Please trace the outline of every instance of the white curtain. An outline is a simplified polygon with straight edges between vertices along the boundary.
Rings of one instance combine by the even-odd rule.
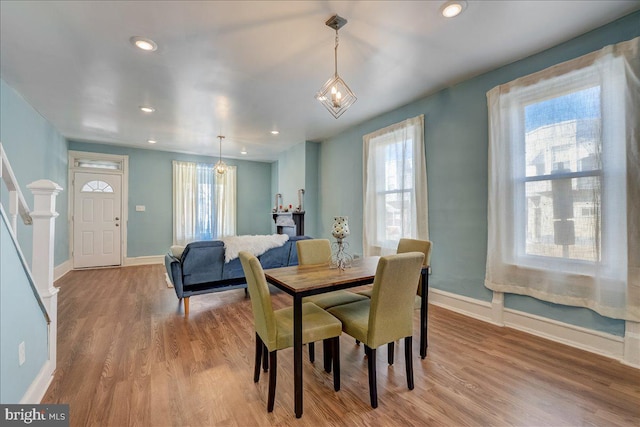
[[[209,240],[235,234],[236,226],[236,166],[229,166],[227,172],[221,177],[217,176],[212,165],[178,161],[173,161],[173,241],[175,245],[185,245],[191,241],[202,240]]]
[[[227,172],[221,176],[216,173],[216,205],[218,208],[216,212],[216,229],[218,233],[217,238],[219,238],[236,235],[236,184],[237,166],[227,166]]]
[[[365,256],[384,255],[396,252],[398,242],[400,238],[412,238],[424,240],[429,239],[428,226],[427,184],[424,142],[424,116],[420,115],[369,134],[363,137],[363,187],[364,197],[363,220],[363,251]]]
[[[495,291],[527,295],[550,302],[589,308],[605,316],[640,322],[640,58],[639,53],[640,37],[575,59],[497,87],[487,93],[489,112],[489,171],[487,263],[485,285]]]

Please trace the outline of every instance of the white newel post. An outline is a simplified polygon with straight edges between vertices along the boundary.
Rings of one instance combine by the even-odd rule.
[[[55,218],[59,215],[55,209],[57,195],[64,189],[51,180],[38,180],[26,186],[34,194],[34,206],[31,216],[33,220],[32,275],[41,297],[48,312],[51,322],[49,328],[49,359],[55,370],[57,342],[57,298],[58,288],[54,287],[54,251],[55,229]]]

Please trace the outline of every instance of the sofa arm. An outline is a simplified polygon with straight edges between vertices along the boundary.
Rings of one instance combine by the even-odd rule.
[[[183,298],[183,290],[182,271],[182,267],[180,259],[176,258],[170,252],[165,255],[165,266],[169,277],[174,287],[174,289],[178,298]]]

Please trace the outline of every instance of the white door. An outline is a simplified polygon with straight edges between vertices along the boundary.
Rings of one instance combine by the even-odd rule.
[[[73,260],[74,268],[121,265],[121,229],[122,225],[121,202],[121,175],[78,172],[74,172],[74,203],[73,226],[74,245],[73,250]]]

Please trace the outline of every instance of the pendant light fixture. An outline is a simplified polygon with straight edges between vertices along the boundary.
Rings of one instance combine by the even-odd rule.
[[[315,97],[336,119],[342,115],[357,99],[355,95],[344,81],[338,74],[337,67],[337,56],[339,40],[338,31],[341,28],[347,23],[347,20],[337,15],[335,15],[325,22],[326,25],[332,28],[336,31],[334,56],[334,76],[327,81],[317,93]]]
[[[218,134],[217,138],[219,138],[219,144],[220,150],[219,161],[215,164],[214,168],[217,174],[219,175],[223,175],[226,173],[227,169],[227,165],[222,161],[221,152],[221,148],[222,140],[226,137]]]

